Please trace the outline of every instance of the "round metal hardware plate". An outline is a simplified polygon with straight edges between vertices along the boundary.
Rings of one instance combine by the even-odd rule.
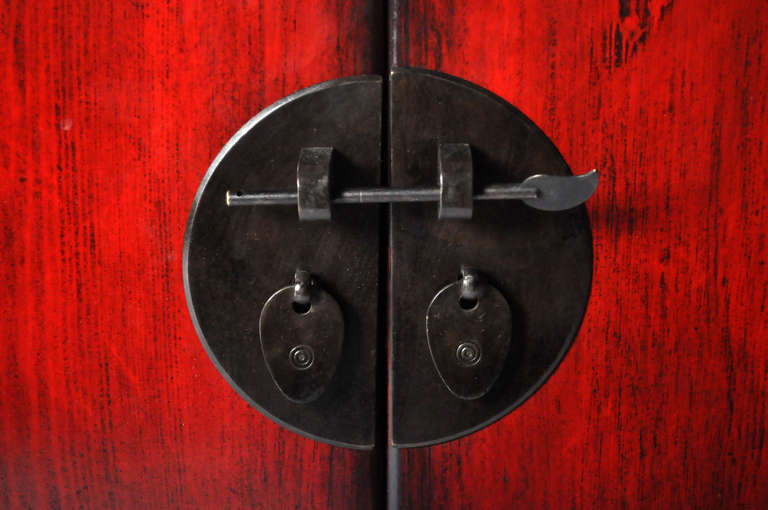
[[[390,379],[392,443],[399,447],[425,446],[455,439],[487,426],[522,404],[550,377],[567,352],[581,326],[590,293],[592,273],[592,235],[585,206],[557,212],[537,210],[517,201],[484,201],[475,201],[471,219],[437,220],[433,204],[396,204],[391,207],[391,352]],[[431,186],[436,180],[439,145],[464,143],[470,145],[475,191],[497,183],[521,183],[533,175],[572,176],[572,172],[554,145],[532,121],[505,100],[476,85],[448,75],[423,70],[395,68],[390,75],[390,186],[399,188]],[[456,398],[433,365],[423,323],[427,308],[438,290],[453,282],[461,265],[476,268],[508,303],[511,316],[511,341],[497,380],[486,394],[472,400]],[[491,360],[485,345],[475,354],[470,344],[459,354],[468,361],[479,355],[479,366]],[[455,361],[459,342],[454,339],[444,363]],[[554,203],[573,198],[545,196]],[[594,176],[584,178],[584,186],[595,184]],[[581,199],[591,191],[578,189]]]
[[[256,409],[281,425],[313,439],[351,448],[370,448],[374,445],[378,319],[380,212],[376,205],[356,207],[353,211],[335,214],[332,221],[300,222],[295,205],[266,208],[227,207],[227,195],[253,189],[296,190],[298,164],[302,148],[319,148],[307,156],[322,155],[322,148],[333,147],[333,176],[350,187],[380,186],[382,77],[372,76],[334,80],[305,89],[283,99],[258,114],[236,133],[214,160],[200,185],[189,217],[184,244],[183,269],[188,306],[198,334],[211,359],[228,383]],[[343,344],[326,353],[304,332],[280,301],[285,295],[274,292],[291,284],[296,268],[307,269],[326,292],[336,300],[343,314]],[[282,371],[290,371],[300,380],[317,376],[322,371],[324,390],[317,395],[290,387]],[[294,329],[288,345],[278,345],[275,314],[285,313],[292,318],[281,326]],[[318,201],[307,201],[309,215],[318,215],[321,207]],[[264,352],[259,340],[259,319],[262,314],[262,330],[266,339]],[[326,365],[331,358],[339,358],[333,375],[328,372]],[[338,325],[342,320],[334,311],[332,323]],[[264,355],[277,357],[268,362]],[[323,329],[323,321],[313,324]],[[316,164],[325,165],[321,157]]]
[[[563,359],[581,324],[590,292],[592,269],[592,237],[584,205],[561,211],[537,210],[578,203],[593,192],[597,175],[580,176],[576,187],[564,186],[560,177],[573,175],[552,142],[521,112],[488,91],[454,77],[428,71],[395,68],[389,80],[389,189],[432,193],[441,171],[453,184],[440,193],[440,220],[433,204],[408,201],[391,205],[389,227],[390,439],[396,447],[423,446],[451,440],[481,429],[518,407],[544,383]],[[329,219],[330,204],[363,201],[344,195],[343,189],[366,193],[381,186],[382,83],[379,77],[358,77],[327,82],[291,95],[263,111],[241,129],[214,160],[197,193],[186,230],[183,264],[187,301],[199,337],[221,374],[249,403],[276,422],[313,439],[354,448],[373,448],[376,418],[379,297],[381,223],[379,206],[367,204],[335,210],[330,221],[299,222],[303,219]],[[264,350],[259,343],[259,316],[272,317],[272,305],[264,306],[277,289],[285,290],[297,268],[310,272],[341,308],[343,331],[335,371],[330,368],[333,356],[308,337],[273,330],[270,318]],[[450,286],[459,267],[477,267],[507,306],[507,344],[468,329],[459,337],[436,319],[428,342],[423,319],[437,289]],[[499,183],[537,183],[535,203],[481,199],[470,205],[470,190],[489,190]],[[256,189],[259,203],[266,195],[287,206],[230,208]],[[433,363],[429,342],[440,344],[438,337],[448,339]],[[451,366],[460,374],[476,374],[475,380],[457,384]],[[291,387],[292,382],[283,373],[305,381],[304,388]],[[459,181],[455,176],[466,175],[472,166],[472,182]],[[303,183],[296,193],[297,169]],[[341,194],[334,193],[332,183],[341,185]]]

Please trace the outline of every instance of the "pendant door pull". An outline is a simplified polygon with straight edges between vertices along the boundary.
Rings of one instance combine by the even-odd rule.
[[[259,322],[259,333],[264,359],[273,381],[284,396],[292,402],[304,404],[319,398],[334,375],[341,352],[344,335],[344,322],[341,309],[336,300],[314,282],[309,272],[297,269],[293,285],[284,287],[273,294],[267,301],[262,310]]]
[[[457,398],[465,400],[474,400],[488,394],[501,373],[510,349],[512,325],[511,312],[506,299],[497,289],[481,279],[480,275],[474,270],[462,266],[461,279],[442,288],[434,297],[428,308],[426,318],[426,334],[429,350],[434,366],[446,388]]]

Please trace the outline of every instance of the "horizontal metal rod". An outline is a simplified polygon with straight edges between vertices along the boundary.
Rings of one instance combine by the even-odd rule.
[[[505,184],[501,185],[492,185],[487,187],[479,194],[474,195],[474,200],[514,200],[533,199],[540,198],[540,193],[539,189],[531,186],[524,186],[512,184]]]
[[[332,199],[332,204],[346,204],[359,203],[363,204],[380,203],[423,202],[435,202],[440,200],[440,187],[426,187],[424,188],[354,188],[342,191]],[[282,205],[297,205],[297,192],[262,192],[247,194],[233,194],[227,191],[226,198],[227,206]],[[472,197],[476,200],[499,200],[534,199],[539,197],[539,192],[536,188],[517,185],[491,185]]]
[[[226,202],[228,206],[241,206],[264,205],[296,205],[298,198],[297,192],[262,192],[251,194],[233,193],[226,191]]]
[[[429,202],[439,200],[440,192],[439,188],[355,188],[341,191],[338,197],[333,197],[332,201],[334,204],[355,203],[382,203],[405,202]]]

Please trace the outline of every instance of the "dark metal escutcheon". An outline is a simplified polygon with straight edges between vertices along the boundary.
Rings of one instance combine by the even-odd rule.
[[[461,280],[443,287],[435,296],[429,306],[426,319],[426,329],[430,355],[441,379],[450,392],[460,399],[473,400],[484,396],[496,382],[504,366],[510,347],[512,326],[511,311],[505,298],[496,288],[486,283],[479,283],[469,296],[465,290],[467,277],[466,272]]]
[[[183,269],[187,301],[196,330],[209,356],[226,381],[255,408],[279,424],[308,437],[341,446],[365,449],[373,448],[376,422],[376,377],[378,321],[380,214],[377,206],[363,207],[351,214],[337,213],[331,221],[300,221],[295,208],[227,207],[249,189],[291,190],[287,198],[295,205],[301,193],[301,217],[313,219],[328,217],[329,168],[333,165],[333,178],[347,186],[365,188],[381,185],[381,130],[382,78],[375,76],[340,79],[322,83],[288,96],[258,114],[237,132],[214,160],[199,187],[188,221],[184,245]],[[292,308],[277,301],[289,299],[288,292],[274,296],[275,290],[288,286],[296,268],[309,268],[321,288],[336,300],[343,313],[343,346],[331,341],[332,354],[295,330],[285,346],[274,347],[278,333],[271,333],[276,313],[287,315],[283,327],[322,330],[330,324],[339,322],[337,313],[315,325],[318,310],[332,305],[315,292],[314,311],[300,324]],[[303,370],[294,371],[294,382],[283,377],[284,354]],[[267,346],[263,350],[259,340],[259,317]],[[275,350],[282,361],[265,358]],[[338,359],[333,377],[330,370],[331,359]],[[271,196],[286,199],[286,194],[278,191]],[[297,191],[297,178],[304,184]]]
[[[382,81],[379,77],[348,78],[320,84],[278,101],[246,124],[216,157],[200,186],[187,224],[183,263],[187,301],[199,337],[219,371],[244,399],[276,422],[309,437],[342,446],[372,449],[375,437],[379,302],[381,264],[389,263],[390,443],[397,447],[424,446],[454,439],[485,427],[523,403],[545,382],[562,360],[579,329],[589,296],[592,270],[592,243],[589,219],[581,203],[595,191],[597,173],[574,177],[556,147],[525,115],[500,98],[467,82],[440,73],[394,68],[388,82],[389,186],[381,188]],[[436,290],[452,283],[447,277],[464,263],[483,269],[494,289],[506,303],[509,320],[506,348],[500,336],[475,331],[480,319],[469,313],[467,324],[453,329],[430,319],[430,343],[425,339],[424,312]],[[284,277],[298,267],[309,267],[343,311],[343,340],[334,371],[331,361],[338,338],[312,343],[308,330],[331,336],[323,322],[301,323],[291,314],[279,326],[291,331],[272,331],[273,314],[295,313],[286,301],[306,304],[314,299],[311,291],[291,292]],[[389,260],[380,260],[380,208],[369,206],[331,216],[331,204],[398,202],[389,208]],[[459,294],[482,303],[484,287],[465,272]],[[264,350],[257,340],[260,316],[266,320]],[[252,208],[261,204],[292,204],[300,210],[284,207]],[[432,205],[424,201],[440,201],[439,222]],[[331,174],[339,188],[331,189]],[[445,299],[456,301],[447,289]],[[435,312],[444,306],[436,299]]]
[[[522,404],[549,378],[565,355],[579,330],[589,297],[592,272],[592,242],[589,218],[582,203],[595,189],[597,174],[575,177],[555,146],[535,124],[512,105],[485,89],[451,76],[422,70],[394,68],[389,78],[390,187],[404,189],[433,186],[439,175],[438,160],[446,167],[446,144],[466,144],[471,152],[475,197],[471,219],[436,220],[433,205],[417,203],[395,204],[390,209],[390,355],[391,441],[396,447],[425,446],[455,439],[489,425]],[[452,283],[450,277],[462,263],[479,269],[508,302],[511,318],[511,341],[508,354],[492,360],[503,364],[495,383],[479,399],[456,398],[456,387],[446,376],[462,371],[435,370],[430,350],[435,330],[430,320],[430,343],[426,339],[424,314],[437,289]],[[488,348],[470,337],[452,340],[444,356],[468,364],[467,371],[489,360]],[[465,168],[471,157],[454,155],[450,164]],[[526,201],[493,200],[504,197]]]
[[[296,296],[301,287],[299,283],[280,289],[269,298],[262,309],[259,324],[259,334],[265,361],[275,383],[281,392],[293,402],[306,403],[317,399],[323,392],[335,373],[344,338],[344,322],[341,309],[333,297],[317,285],[309,285],[307,303],[302,303],[301,296]]]

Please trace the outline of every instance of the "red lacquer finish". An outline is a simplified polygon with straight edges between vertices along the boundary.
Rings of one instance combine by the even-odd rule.
[[[241,125],[266,105],[302,87],[339,76],[380,72],[385,36],[383,9],[358,0],[205,2],[117,2],[84,0],[66,1],[5,2],[0,12],[0,81],[2,85],[0,215],[2,236],[0,344],[0,508],[368,508],[383,498],[372,454],[325,446],[288,432],[259,415],[226,384],[200,346],[187,312],[182,283],[181,258],[184,226],[196,188],[215,154]]]
[[[768,5],[762,2],[710,1],[521,2],[505,0],[401,1],[395,10],[397,64],[435,69],[479,83],[517,106],[550,136],[577,174],[595,167],[602,171],[599,191],[588,203],[594,231],[595,261],[593,294],[583,326],[573,348],[551,380],[522,407],[490,428],[450,444],[402,452],[399,501],[403,508],[505,509],[509,508],[768,508],[768,451],[766,443],[768,348],[767,294],[768,178]]]

